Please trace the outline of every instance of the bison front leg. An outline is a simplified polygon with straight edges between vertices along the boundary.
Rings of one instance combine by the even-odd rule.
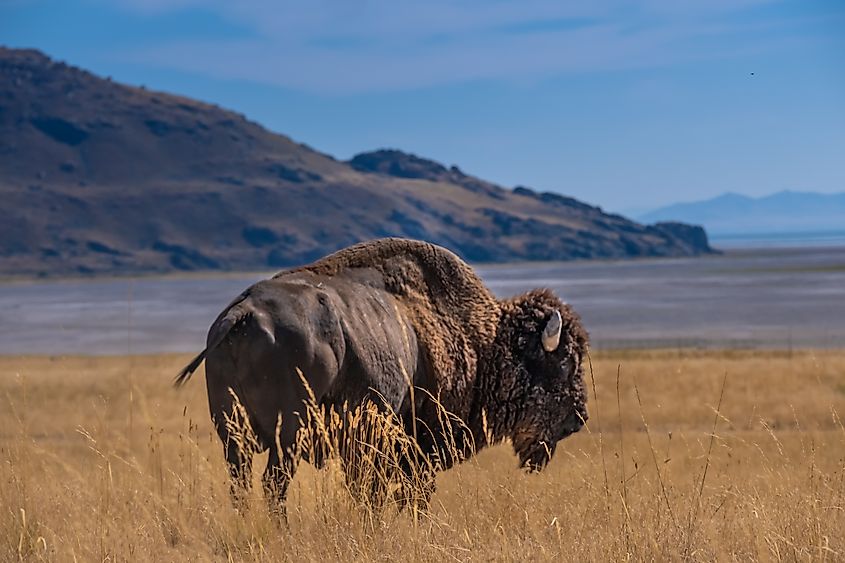
[[[419,511],[427,511],[429,507],[431,498],[436,489],[436,475],[435,468],[425,456],[418,453],[405,453],[401,460],[401,487],[397,492],[399,496],[398,500],[400,508],[409,508],[415,513]]]
[[[279,453],[276,448],[270,448],[269,458],[262,480],[264,491],[270,514],[280,522],[287,522],[287,516],[285,504],[288,488],[296,469],[297,460],[291,453],[285,452]]]
[[[384,468],[368,467],[358,461],[354,462],[346,461],[343,466],[344,474],[348,491],[357,505],[371,512],[378,512],[383,508],[387,499],[387,494],[390,481],[390,476]]]

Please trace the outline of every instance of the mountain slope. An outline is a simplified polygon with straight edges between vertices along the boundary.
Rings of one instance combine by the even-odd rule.
[[[823,194],[808,192],[783,191],[765,197],[753,198],[730,192],[706,201],[674,204],[642,215],[641,220],[649,221],[674,220],[702,224],[712,234],[743,234],[789,232],[814,232],[845,229],[845,193],[833,194]]]
[[[424,159],[396,151],[375,151],[343,163],[219,107],[172,95],[121,85],[50,59],[36,51],[0,49],[0,203],[5,220],[0,223],[0,274],[43,275],[86,273],[162,272],[172,270],[274,268],[308,261],[327,252],[363,239],[393,235],[427,239],[448,246],[472,261],[541,260],[693,255],[710,251],[703,229],[679,224],[645,226],[560,195],[537,193],[524,187],[511,191]]]

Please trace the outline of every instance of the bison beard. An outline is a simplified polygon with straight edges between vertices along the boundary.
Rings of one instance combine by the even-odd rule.
[[[310,397],[325,412],[350,410],[372,401],[384,411],[393,413],[406,434],[419,447],[401,463],[401,470],[418,475],[421,460],[428,468],[445,469],[491,443],[510,439],[522,466],[537,471],[549,462],[559,440],[579,430],[587,419],[582,361],[587,351],[587,335],[577,315],[550,291],[541,288],[507,300],[497,300],[469,266],[448,250],[425,242],[385,238],[349,247],[307,266],[282,272],[249,288],[230,304],[210,327],[206,348],[177,376],[176,385],[182,385],[205,359],[210,412],[229,463],[235,496],[249,484],[252,452],[271,450],[263,481],[273,510],[282,511],[287,487],[302,453],[319,466],[319,456],[296,449],[304,408]],[[255,434],[252,448],[233,435],[231,421],[240,415]],[[423,503],[433,489],[433,472],[428,471],[424,485]]]

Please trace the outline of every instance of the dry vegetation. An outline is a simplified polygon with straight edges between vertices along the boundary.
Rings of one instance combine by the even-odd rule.
[[[570,560],[842,560],[845,556],[845,429],[839,417],[845,413],[845,351],[770,352],[605,352],[593,358],[596,394],[591,395],[589,429],[563,442],[549,468],[539,475],[521,473],[508,447],[495,447],[439,477],[430,511],[417,517],[390,508],[372,519],[353,503],[336,469],[318,472],[302,465],[289,495],[289,527],[278,529],[268,517],[258,491],[245,518],[233,511],[220,446],[208,419],[203,381],[200,376],[179,393],[170,388],[171,377],[187,358],[178,356],[115,358],[0,358],[0,560],[159,561],[216,560]]]

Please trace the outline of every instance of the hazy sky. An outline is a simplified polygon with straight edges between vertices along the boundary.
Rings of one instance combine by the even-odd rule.
[[[390,146],[430,157],[506,186],[522,185],[569,194],[611,210],[629,212],[673,202],[707,198],[729,190],[756,196],[782,190],[845,191],[845,0],[672,0],[571,2],[543,0],[425,0],[312,0],[304,2],[253,0],[0,0],[0,43],[15,47],[36,47],[54,57],[128,83],[184,94],[240,111],[256,121],[344,160],[364,150]]]

